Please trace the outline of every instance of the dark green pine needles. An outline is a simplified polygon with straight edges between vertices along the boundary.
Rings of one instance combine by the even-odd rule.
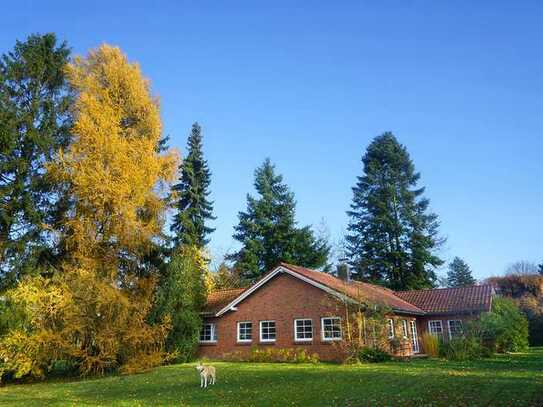
[[[188,153],[180,167],[181,171],[181,177],[178,183],[171,188],[178,194],[175,203],[176,212],[170,229],[174,234],[174,243],[176,247],[182,245],[196,246],[200,248],[204,247],[209,241],[208,237],[215,229],[206,225],[206,221],[216,219],[213,215],[213,203],[209,200],[211,175],[207,162],[204,158],[203,151],[201,128],[198,123],[194,123],[188,139],[187,149]]]
[[[235,262],[235,267],[243,279],[253,281],[282,261],[308,267],[319,268],[326,264],[330,249],[325,239],[315,237],[310,227],[297,227],[295,216],[295,203],[294,195],[283,181],[283,177],[275,172],[275,166],[267,159],[255,172],[255,180],[254,184],[258,197],[247,195],[247,211],[239,213],[239,223],[235,228],[234,238],[241,243],[242,247],[238,252],[226,257]]]
[[[353,198],[351,209],[347,213],[350,218],[347,238],[347,252],[353,278],[387,286],[395,290],[416,289],[433,286],[436,278],[434,270],[444,262],[435,254],[443,240],[438,236],[439,218],[428,210],[429,200],[423,197],[424,188],[416,186],[420,178],[405,147],[399,143],[391,133],[385,133],[373,139],[363,158],[363,174],[353,188]]]

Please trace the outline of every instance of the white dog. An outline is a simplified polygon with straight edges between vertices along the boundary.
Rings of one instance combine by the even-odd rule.
[[[206,388],[208,385],[208,379],[210,379],[210,384],[215,384],[216,378],[216,372],[215,367],[211,366],[205,366],[198,362],[196,369],[200,373],[201,381],[201,388]]]

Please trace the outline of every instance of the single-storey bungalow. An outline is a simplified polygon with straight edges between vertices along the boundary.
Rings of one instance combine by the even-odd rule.
[[[338,360],[343,357],[341,346],[335,346],[345,340],[345,304],[363,302],[387,309],[385,332],[389,340],[399,338],[403,344],[401,348],[390,349],[395,354],[406,356],[424,352],[419,337],[426,332],[438,336],[446,341],[462,332],[465,322],[491,309],[493,291],[491,286],[483,285],[460,288],[414,290],[396,292],[383,287],[356,281],[346,281],[325,273],[285,263],[281,264],[248,288],[214,291],[209,296],[203,316],[204,321],[200,336],[199,356],[220,359],[232,354],[242,354],[250,351],[253,347],[264,348],[269,347],[303,349],[312,354],[317,353],[321,360]]]

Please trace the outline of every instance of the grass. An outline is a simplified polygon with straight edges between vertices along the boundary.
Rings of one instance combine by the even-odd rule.
[[[193,364],[183,364],[160,367],[148,373],[130,376],[113,376],[88,380],[54,381],[31,384],[9,385],[0,389],[0,404],[28,406],[37,405],[104,405],[127,406],[150,405],[213,406],[316,406],[405,405],[410,406],[429,405],[458,406],[543,405],[543,348],[532,348],[529,353],[499,356],[475,362],[452,362],[440,360],[416,360],[408,362],[390,362],[379,364],[349,365],[319,364],[266,364],[217,362],[217,384],[205,390],[199,389],[199,378]]]

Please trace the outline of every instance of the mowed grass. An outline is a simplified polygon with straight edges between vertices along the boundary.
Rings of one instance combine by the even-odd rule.
[[[217,369],[217,384],[204,390],[199,389],[199,377],[192,363],[160,367],[148,373],[129,376],[113,376],[90,380],[54,381],[31,384],[9,385],[0,389],[0,404],[32,406],[57,405],[110,405],[121,406],[156,405],[205,406],[316,406],[405,405],[409,406],[430,405],[490,406],[513,405],[524,406],[543,405],[543,348],[532,348],[529,353],[500,356],[475,362],[451,362],[439,360],[419,360],[378,364],[349,365],[321,364],[298,364],[213,363]]]

